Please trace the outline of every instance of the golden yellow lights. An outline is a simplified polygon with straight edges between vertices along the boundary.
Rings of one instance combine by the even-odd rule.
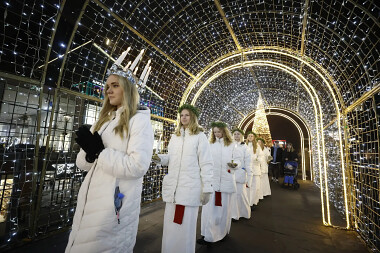
[[[108,37],[106,40],[106,45],[108,46],[110,43],[110,39]]]
[[[188,97],[195,86],[206,74],[217,67],[224,62],[235,57],[246,59],[246,55],[252,54],[267,53],[279,54],[285,56],[290,57],[304,64],[314,71],[323,81],[329,92],[333,100],[337,116],[340,120],[340,109],[338,105],[337,98],[343,104],[341,95],[337,87],[332,78],[327,71],[314,61],[309,61],[306,56],[301,56],[299,52],[289,49],[277,47],[257,47],[235,51],[227,54],[212,62],[201,71],[197,75],[189,84],[181,100],[181,104],[185,103],[188,99]],[[347,230],[350,226],[349,222],[348,201],[344,161],[342,136],[341,133],[341,123],[338,119],[338,130],[340,154],[340,158],[342,173],[345,209],[347,226],[346,225]],[[324,134],[321,130],[322,136],[320,139],[317,133],[317,144],[319,147],[321,139],[322,152],[318,149],[318,156],[320,157],[321,153],[323,157],[323,166],[325,177],[326,199],[328,222],[323,223],[327,225],[331,225],[330,219],[329,198],[327,180],[327,166],[325,154]],[[223,69],[206,80],[196,94],[192,102],[195,102],[204,88],[210,83],[210,79],[214,79],[221,74],[233,69],[229,66]],[[285,65],[269,61],[266,61],[268,65],[266,66],[276,65],[286,67],[292,72],[299,76],[301,80],[306,80],[302,75],[295,70]],[[318,109],[314,106],[314,110],[320,110],[318,114],[320,120],[319,124],[320,126],[316,129],[323,129],[322,116],[323,115],[320,103],[318,100]],[[244,61],[234,65],[240,65],[240,67],[249,66],[248,61]],[[314,96],[318,99],[314,87],[308,84]],[[308,90],[307,90],[311,98],[313,97]],[[322,159],[318,159],[320,164],[321,160]]]
[[[278,54],[289,57],[301,62],[310,68],[320,76],[327,86],[332,94],[336,94],[343,105],[343,100],[336,85],[333,81],[333,79],[326,70],[322,68],[319,64],[313,61],[313,64],[310,63],[307,57],[303,56],[300,56],[299,52],[288,48],[284,48],[275,46],[256,46],[258,47],[253,47],[228,53],[220,57],[206,66],[203,70],[199,72],[196,76],[189,84],[183,96],[181,101],[181,105],[187,101],[190,94],[192,90],[199,81],[209,72],[213,69],[217,67],[222,63],[230,59],[237,57],[240,59],[245,59],[247,55],[251,54],[268,53]],[[332,92],[331,85],[335,88],[336,93]],[[329,83],[324,76],[326,75],[330,81]],[[312,65],[314,64],[317,68]],[[323,71],[324,75],[321,73]]]
[[[304,140],[305,140],[303,132],[299,124],[291,117],[283,113],[277,111],[277,110],[284,111],[288,113],[293,115],[293,116],[301,121],[305,127],[308,134],[308,143],[309,151],[310,151],[311,147],[311,139],[310,128],[308,124],[304,121],[302,117],[300,117],[297,113],[292,111],[285,108],[275,107],[272,107],[268,108],[269,112],[266,114],[269,115],[273,115],[283,117],[287,119],[293,123],[296,127],[299,132],[301,140],[301,151],[305,150],[304,149]],[[252,117],[254,113],[255,115],[255,111],[250,112],[245,118],[242,119],[238,126],[238,128],[242,128],[243,125],[245,125],[243,131],[246,132],[248,127],[252,122],[255,119]],[[306,180],[306,163],[305,156],[304,152],[301,152],[302,160],[302,180]],[[312,166],[311,152],[310,152],[308,152],[309,156],[310,176],[310,180],[314,180],[312,178],[313,173]],[[247,118],[252,118],[246,123],[245,124]],[[270,110],[275,108],[276,112],[271,111]]]
[[[270,67],[284,71],[294,77],[299,81],[305,89],[309,95],[312,101],[315,119],[316,128],[318,134],[318,129],[323,129],[323,125],[322,120],[323,114],[320,102],[315,90],[313,86],[301,75],[293,69],[283,64],[269,61],[253,60],[255,61],[246,61],[239,63],[231,65],[223,69],[209,77],[205,83],[201,86],[191,102],[194,105],[196,101],[202,92],[209,83],[224,73],[232,70],[246,67],[257,66],[263,66]],[[327,174],[326,172],[327,170],[325,161],[324,134],[322,130],[321,135],[317,134],[317,142],[318,158],[320,177],[321,193],[322,213],[323,223],[326,225],[331,225],[330,218],[329,195],[328,196]],[[324,208],[325,208],[323,197],[322,168],[321,161],[323,161],[323,166],[325,174],[325,187],[326,197],[327,219],[326,223]],[[320,159],[322,155],[323,159]]]

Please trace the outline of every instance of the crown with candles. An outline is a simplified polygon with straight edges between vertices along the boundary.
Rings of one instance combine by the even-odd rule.
[[[111,68],[107,70],[107,76],[109,76],[113,74],[115,75],[122,76],[128,79],[132,84],[136,85],[137,88],[139,93],[140,93],[144,92],[146,83],[151,70],[151,68],[150,64],[151,60],[150,59],[144,68],[139,78],[136,76],[138,68],[137,64],[138,64],[141,59],[144,52],[144,49],[141,50],[139,54],[135,59],[132,64],[130,60],[127,65],[124,67],[122,67],[122,63],[126,57],[131,48],[129,46],[126,51],[124,51],[111,67]]]

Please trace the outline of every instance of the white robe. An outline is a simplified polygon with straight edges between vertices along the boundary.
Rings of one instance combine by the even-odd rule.
[[[260,199],[263,199],[263,195],[261,187],[261,176],[255,175],[253,175],[251,179],[251,183],[249,198],[250,202],[250,206],[255,205],[257,205]]]
[[[232,211],[231,209],[232,218],[238,221],[240,217],[247,218],[248,220],[251,216],[250,202],[248,196],[249,188],[247,188],[247,184],[245,184],[237,183],[237,192],[232,194],[231,201],[231,205]]]
[[[249,193],[250,189],[247,187],[248,183],[248,179],[251,179],[252,172],[251,169],[251,160],[252,156],[249,149],[246,144],[235,141],[234,158],[235,160],[235,156],[242,157],[240,158],[242,165],[242,169],[235,171],[235,176],[237,189],[236,193],[233,193],[231,198],[232,218],[237,220],[241,217],[248,219],[251,217],[251,213],[249,197]],[[235,151],[239,153],[240,154],[235,154]]]
[[[226,193],[222,192],[221,195],[222,201],[222,206],[215,206],[215,191],[211,197],[210,201],[202,207],[201,224],[201,235],[204,235],[204,240],[208,242],[215,242],[219,241],[225,237],[229,233],[231,225],[231,197],[232,193]]]
[[[248,147],[249,151],[252,155],[251,160],[251,165],[252,175],[250,180],[248,184],[250,188],[249,195],[250,206],[251,205],[257,205],[260,199],[263,199],[263,194],[261,186],[261,178],[260,180],[261,174],[260,163],[258,160],[259,148],[256,148],[256,152],[254,154],[253,152],[253,148],[252,143],[249,143]]]
[[[260,176],[261,186],[263,196],[267,196],[271,195],[271,192],[269,180],[268,173],[265,173]]]
[[[267,160],[268,162],[268,156],[270,155],[270,151],[266,148],[263,150],[260,148],[257,149],[258,160],[260,165],[261,173],[260,179],[261,183],[261,188],[263,196],[267,196],[271,195],[271,191],[270,186],[268,174],[268,165]]]
[[[185,209],[182,224],[178,224],[173,222],[174,217],[175,213],[175,204],[167,202],[165,207],[163,231],[162,246],[161,253],[176,253],[180,252],[187,253],[195,253],[196,231],[198,212],[199,206],[185,206]]]
[[[201,193],[210,193],[214,191],[212,186],[213,174],[213,163],[210,151],[209,143],[203,132],[195,135],[190,134],[188,129],[184,130],[182,127],[180,136],[173,135],[168,146],[168,154],[160,154],[161,164],[168,165],[168,174],[164,177],[162,191],[163,199],[166,203],[164,219],[164,224],[162,242],[162,252],[169,253],[174,253],[181,252],[188,253],[195,252],[196,234],[196,229],[199,205],[201,205]],[[185,205],[183,221],[181,225],[173,222],[175,211],[175,204]]]
[[[213,171],[213,185],[214,191],[208,204],[202,207],[201,226],[201,234],[205,237],[204,240],[210,242],[216,242],[224,238],[230,230],[231,222],[231,196],[236,190],[235,170],[229,168],[227,164],[233,160],[239,165],[234,169],[238,170],[241,169],[241,159],[235,160],[233,154],[235,145],[232,142],[229,146],[225,146],[223,138],[219,139],[217,138],[215,142],[210,145],[212,156],[214,162]],[[215,192],[221,192],[221,198],[222,206],[215,206]]]

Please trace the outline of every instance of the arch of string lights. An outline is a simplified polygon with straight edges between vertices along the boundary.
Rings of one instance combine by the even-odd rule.
[[[27,162],[34,157],[27,155],[19,159],[22,163],[12,163],[13,159],[2,156],[2,191],[8,188],[24,189],[20,193],[1,198],[1,213],[7,213],[5,240],[11,242],[27,234],[33,236],[71,225],[77,190],[84,175],[78,172],[67,175],[60,181],[54,181],[58,176],[57,170],[49,170],[50,164],[62,162],[67,166],[75,157],[76,153],[68,126],[73,130],[97,114],[101,101],[101,91],[107,69],[115,58],[128,47],[132,48],[126,59],[134,59],[142,48],[146,49],[137,73],[138,77],[150,58],[152,69],[147,86],[152,92],[142,95],[142,101],[152,108],[153,115],[163,128],[155,134],[166,145],[173,130],[179,104],[193,101],[202,108],[201,123],[206,126],[216,118],[235,126],[254,110],[260,91],[268,107],[281,107],[300,115],[308,125],[312,135],[321,139],[312,142],[315,182],[320,187],[326,225],[330,225],[329,202],[344,216],[348,225],[353,227],[372,249],[379,249],[379,109],[379,7],[372,1],[341,0],[337,1],[244,1],[186,1],[144,0],[139,1],[87,0],[71,18],[73,28],[70,40],[62,42],[54,39],[60,23],[61,14],[67,1],[15,0],[2,2],[0,7],[4,14],[4,23],[1,33],[0,55],[1,69],[0,76],[1,122],[1,137],[6,146],[15,141],[13,135],[20,132],[20,141],[24,140],[25,130],[37,132],[27,137],[36,144],[36,149],[48,140],[58,150],[70,150],[62,156],[48,150],[38,157],[47,162]],[[165,170],[152,166],[144,182],[143,202],[160,198],[160,181]],[[227,70],[203,87],[206,82],[217,73],[243,62],[262,62],[258,64]],[[21,168],[17,175],[10,173],[13,167]],[[24,201],[19,205],[15,200],[21,196]],[[317,154],[323,148],[325,153]],[[51,182],[43,185],[37,182]],[[30,186],[31,191],[24,190]]]

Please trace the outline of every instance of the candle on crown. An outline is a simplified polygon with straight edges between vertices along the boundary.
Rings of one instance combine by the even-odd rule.
[[[121,55],[115,62],[115,64],[120,66],[123,61],[130,50],[132,48],[128,47],[126,51],[124,51]]]
[[[146,87],[145,86],[146,83],[151,70],[151,66],[150,66],[146,75],[145,74],[144,80],[142,86],[142,87]]]
[[[130,60],[127,65],[123,68],[123,71],[126,71],[128,69],[132,62]]]
[[[130,68],[130,69],[132,72],[142,57],[143,53],[144,53],[144,49],[142,49],[139,54],[136,58],[132,64]]]
[[[144,80],[145,75],[147,72],[149,68],[149,66],[151,62],[151,60],[149,60],[145,67],[144,68],[144,69],[140,77],[140,80]]]
[[[138,66],[135,68],[135,72],[134,70],[133,74],[136,75],[139,67]]]

